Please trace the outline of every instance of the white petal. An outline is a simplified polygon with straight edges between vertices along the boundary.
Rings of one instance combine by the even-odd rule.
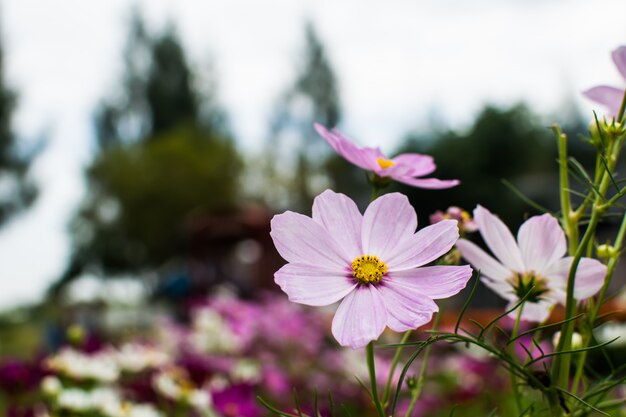
[[[305,265],[287,264],[275,273],[275,281],[288,296],[290,301],[303,304],[315,306],[323,306],[332,304],[338,301],[354,290],[357,284],[355,279],[339,271],[327,271],[309,266]]]
[[[388,314],[387,319],[387,323],[388,327],[395,331],[402,332],[422,326],[430,321],[434,312],[438,311],[438,305],[430,298],[413,287],[404,285],[400,285],[392,279],[384,281],[378,288],[384,299]]]
[[[574,290],[574,299],[581,300],[591,297],[597,293],[603,285],[607,270],[606,266],[594,259],[588,258],[582,258],[577,267]],[[556,288],[565,294],[567,286],[567,280],[573,257],[566,257],[558,260],[549,266],[542,272],[549,281],[550,286]]]
[[[426,264],[433,261],[446,254],[455,244],[459,236],[458,228],[456,220],[444,220],[433,225],[426,227],[398,244],[393,251],[390,251],[384,260],[387,264],[389,271],[412,269]]]
[[[521,320],[526,321],[538,322],[541,323],[548,319],[554,305],[554,302],[550,300],[542,299],[537,302],[528,302],[524,303],[521,318]],[[519,308],[508,314],[511,319],[516,319]],[[519,298],[510,302],[505,309],[509,309],[519,302]]]
[[[407,197],[399,193],[391,193],[380,197],[373,201],[367,208],[363,217],[362,232],[362,238],[364,254],[378,256],[381,260],[385,261],[395,248],[413,235],[417,226],[417,216],[414,209],[410,204]]]
[[[459,239],[456,244],[456,247],[460,250],[463,257],[465,259],[473,266],[475,270],[480,270],[481,276],[488,277],[495,281],[504,282],[515,273],[497,261],[472,242],[465,239]]]
[[[361,245],[361,234],[362,216],[353,200],[343,194],[333,192],[332,190],[326,190],[315,198],[313,205],[312,214],[313,219],[324,227],[340,245],[349,257],[354,259],[364,254]]]
[[[405,288],[416,291],[432,299],[436,299],[447,298],[456,294],[462,290],[466,285],[472,274],[472,269],[466,265],[464,266],[436,266],[417,268],[409,270],[394,272],[388,274],[388,281],[393,283],[396,288]]]
[[[566,251],[566,242],[565,235],[557,219],[548,214],[537,216],[533,216],[521,225],[517,238],[520,250],[527,270],[538,272],[564,256]]]
[[[377,339],[384,330],[387,320],[387,310],[381,294],[374,285],[361,285],[344,298],[336,312],[332,324],[332,333],[341,346],[348,346],[355,349],[365,346],[369,342]]]
[[[271,222],[271,230],[270,234],[279,253],[288,262],[326,268],[326,269],[342,271],[351,264],[352,260],[332,237],[325,228],[311,218],[294,212],[288,211],[282,214],[274,216]]]
[[[524,272],[525,268],[520,251],[512,234],[505,224],[496,216],[480,205],[474,211],[474,217],[482,237],[489,248],[500,261],[511,270],[519,272]]]

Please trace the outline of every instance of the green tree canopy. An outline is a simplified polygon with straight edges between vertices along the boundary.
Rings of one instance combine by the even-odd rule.
[[[18,148],[17,139],[12,129],[11,123],[16,101],[16,94],[6,86],[4,74],[3,53],[0,45],[0,226],[6,223],[12,216],[26,208],[33,202],[37,195],[37,190],[35,186],[27,177],[27,172],[36,152],[27,154]]]
[[[86,172],[89,191],[81,208],[71,224],[74,252],[68,268],[59,282],[61,286],[86,269],[96,269],[106,275],[155,268],[172,259],[186,254],[185,221],[194,210],[218,211],[234,208],[238,198],[238,184],[242,161],[225,126],[225,114],[217,103],[213,82],[207,95],[199,94],[195,86],[196,74],[189,65],[183,47],[171,26],[156,36],[148,33],[139,15],[135,14],[131,23],[131,30],[124,56],[126,65],[121,91],[101,105],[96,116],[98,150]]]

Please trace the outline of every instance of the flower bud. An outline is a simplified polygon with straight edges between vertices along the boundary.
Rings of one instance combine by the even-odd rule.
[[[597,255],[599,258],[604,260],[612,258],[616,256],[617,256],[617,250],[614,246],[606,244],[598,245],[598,246],[596,250]]]

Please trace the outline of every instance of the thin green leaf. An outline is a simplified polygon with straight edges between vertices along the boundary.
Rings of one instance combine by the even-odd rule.
[[[277,415],[284,417],[300,417],[297,415],[293,414],[279,410],[272,406],[264,400],[260,395],[256,397],[260,404],[271,412]]]
[[[531,199],[523,193],[516,187],[512,183],[505,179],[501,179],[501,182],[515,194],[519,198],[524,202],[530,206],[543,213],[549,213],[554,214],[550,210],[544,207]]]
[[[593,350],[598,349],[616,341],[619,337],[613,339],[604,343],[584,348],[568,350],[567,351],[553,352],[543,355],[531,361],[524,365],[526,367],[536,362],[549,357],[557,356],[576,353]]]
[[[511,308],[495,318],[489,322],[479,334],[477,339],[481,339],[486,330],[498,321],[510,313],[514,311],[523,304],[533,291],[534,287],[533,285],[526,294]]]
[[[474,296],[478,285],[481,272],[478,270],[476,274],[476,277],[474,282],[469,296],[466,300],[461,309],[454,329],[454,333],[458,333],[458,329],[460,325],[462,319],[472,300]]]
[[[334,400],[332,396],[332,394],[329,390],[328,394],[329,408],[330,413],[330,417],[335,417],[335,405]]]
[[[582,404],[603,415],[611,417],[610,416],[610,415],[599,409],[594,406],[576,395],[566,390],[559,387],[555,388],[560,392],[573,398]]]
[[[297,413],[299,417],[304,417],[300,407],[299,401],[296,389],[294,387],[293,392],[293,394],[292,394],[295,407]]]
[[[559,326],[570,321],[576,320],[584,315],[584,313],[580,313],[580,314],[564,320],[536,327],[528,330],[519,334],[515,337],[510,339],[508,343],[509,344],[518,339],[529,334],[544,330],[552,327]]]

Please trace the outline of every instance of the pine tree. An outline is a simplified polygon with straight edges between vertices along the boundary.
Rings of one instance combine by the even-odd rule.
[[[16,101],[16,94],[6,86],[4,72],[3,52],[0,45],[0,227],[4,224],[13,216],[31,205],[37,195],[37,188],[29,179],[27,175],[28,169],[34,157],[36,152],[25,153],[18,148],[17,139],[12,129],[11,123]]]

